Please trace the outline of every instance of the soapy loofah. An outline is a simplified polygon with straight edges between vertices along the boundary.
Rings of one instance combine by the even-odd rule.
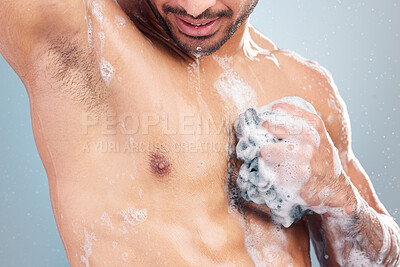
[[[304,201],[300,198],[298,190],[299,186],[288,186],[277,180],[277,175],[273,167],[267,164],[260,156],[260,149],[265,145],[272,142],[276,143],[286,141],[278,139],[268,132],[268,130],[262,126],[263,122],[274,116],[282,123],[288,123],[290,119],[293,120],[292,116],[281,110],[272,110],[272,106],[277,103],[288,103],[316,114],[316,112],[312,105],[301,98],[292,96],[280,99],[256,110],[251,108],[242,113],[235,123],[235,131],[239,141],[236,148],[237,158],[244,162],[241,167],[237,180],[237,184],[241,191],[243,197],[246,201],[250,201],[257,204],[266,205],[271,209],[271,216],[274,221],[287,227],[302,217],[305,212],[313,213],[305,208]],[[290,176],[290,168],[296,168],[294,162],[282,162],[282,167],[287,169]],[[311,127],[303,119],[296,119],[296,122]],[[309,177],[304,177],[303,182],[308,181]]]

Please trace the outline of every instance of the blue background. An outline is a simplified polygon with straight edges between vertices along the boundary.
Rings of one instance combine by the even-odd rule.
[[[250,20],[253,24],[276,43],[278,47],[293,50],[310,59],[318,61],[332,73],[341,94],[347,104],[352,124],[354,152],[370,176],[381,200],[395,219],[400,219],[398,211],[400,182],[398,176],[400,172],[400,76],[399,49],[400,3],[395,0],[378,1],[374,0],[347,3],[340,1],[304,0],[265,1],[261,0]],[[22,83],[2,57],[0,57],[0,216],[0,266],[68,266],[68,264],[51,209],[46,175],[35,146],[31,127],[28,97]],[[318,265],[313,258],[313,264]]]

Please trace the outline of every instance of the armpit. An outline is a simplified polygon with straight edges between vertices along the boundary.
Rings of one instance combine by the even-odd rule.
[[[59,88],[61,93],[66,95],[76,102],[82,105],[85,110],[91,112],[101,112],[107,109],[107,101],[109,96],[105,82],[102,80],[99,68],[94,53],[86,50],[80,46],[78,41],[70,39],[66,37],[59,37],[54,39],[50,42],[47,54],[48,62],[46,69],[50,75],[53,83]]]

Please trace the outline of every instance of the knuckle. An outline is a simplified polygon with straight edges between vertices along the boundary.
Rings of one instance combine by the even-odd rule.
[[[310,119],[308,122],[319,131],[320,130],[324,128],[324,125],[322,120],[319,116],[315,114],[311,114]]]
[[[322,120],[318,115],[314,115],[316,123],[316,127],[318,131],[319,129],[319,131],[324,129],[324,124]]]

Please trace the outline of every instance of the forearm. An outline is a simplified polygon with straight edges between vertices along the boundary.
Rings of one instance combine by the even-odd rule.
[[[400,263],[399,255],[400,239],[400,233],[399,228],[392,217],[377,212],[372,208],[368,204],[358,193],[356,189],[353,189],[356,201],[356,207],[350,215],[336,211],[330,212],[322,216],[322,232],[325,243],[323,260],[328,267],[337,264],[343,266],[398,266]]]

